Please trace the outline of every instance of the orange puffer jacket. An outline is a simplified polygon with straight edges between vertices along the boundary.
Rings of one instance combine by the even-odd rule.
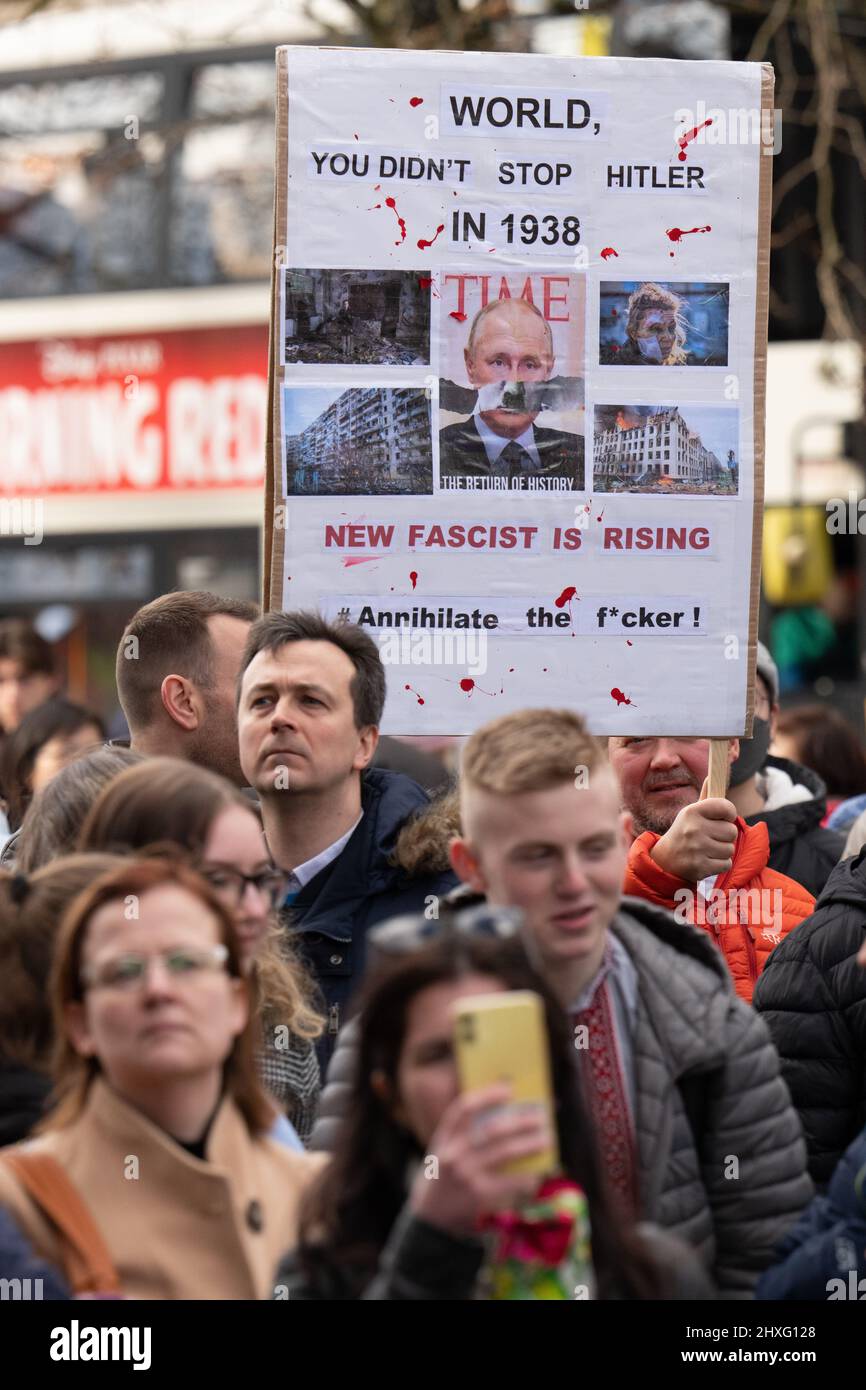
[[[642,898],[671,910],[680,923],[692,923],[708,932],[722,951],[734,981],[737,994],[749,1004],[758,976],[775,946],[814,909],[815,900],[798,882],[767,867],[769,854],[768,830],[763,821],[749,827],[741,817],[736,822],[738,833],[731,870],[717,877],[708,899],[697,893],[696,886],[664,870],[651,857],[650,851],[660,837],[651,831],[644,832],[634,841],[629,854],[624,883],[624,893]]]

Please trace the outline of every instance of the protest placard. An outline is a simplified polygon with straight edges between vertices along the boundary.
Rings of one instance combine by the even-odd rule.
[[[757,64],[298,48],[277,53],[277,144],[265,596],[267,607],[310,608],[360,624],[377,641],[388,673],[385,732],[464,734],[500,713],[531,704],[580,708],[598,734],[733,736],[750,732],[759,580],[772,136],[772,70]]]

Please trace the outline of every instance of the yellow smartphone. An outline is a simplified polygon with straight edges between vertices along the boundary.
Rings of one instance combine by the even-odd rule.
[[[534,1104],[544,1107],[553,1137],[550,1148],[507,1164],[506,1172],[547,1174],[556,1170],[559,1163],[548,1041],[542,1000],[535,992],[524,990],[464,997],[455,1008],[455,1053],[461,1092],[470,1092],[501,1082],[511,1087],[511,1106]]]

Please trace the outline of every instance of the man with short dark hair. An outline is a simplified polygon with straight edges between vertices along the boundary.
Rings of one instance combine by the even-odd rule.
[[[367,928],[401,911],[422,910],[456,884],[451,870],[410,874],[394,860],[395,843],[406,821],[430,802],[422,788],[402,774],[371,768],[385,697],[385,675],[377,645],[364,631],[349,624],[327,622],[318,613],[273,613],[263,616],[251,630],[242,661],[239,686],[238,719],[241,765],[248,781],[260,796],[267,841],[274,861],[290,874],[287,925],[301,933],[307,959],[321,984],[328,1008],[328,1031],[323,1050],[328,1054],[353,983],[362,973]]]
[[[116,669],[118,697],[129,727],[132,750],[147,756],[176,756],[213,770],[241,786],[246,785],[238,757],[235,688],[242,655],[250,626],[260,613],[255,604],[202,591],[183,591],[160,596],[140,609],[128,623],[118,647]]]

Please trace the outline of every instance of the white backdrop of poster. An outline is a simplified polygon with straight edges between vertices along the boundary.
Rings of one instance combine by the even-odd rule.
[[[361,623],[380,645],[388,672],[385,732],[464,734],[502,713],[529,705],[565,705],[583,711],[595,733],[737,735],[747,728],[757,594],[754,536],[762,489],[762,435],[754,404],[766,347],[761,332],[764,149],[755,136],[762,106],[762,67],[751,64],[287,48],[277,54],[280,80],[274,350],[272,606],[311,607]],[[717,114],[692,139],[682,113],[696,110]],[[520,449],[503,455],[520,425]]]

